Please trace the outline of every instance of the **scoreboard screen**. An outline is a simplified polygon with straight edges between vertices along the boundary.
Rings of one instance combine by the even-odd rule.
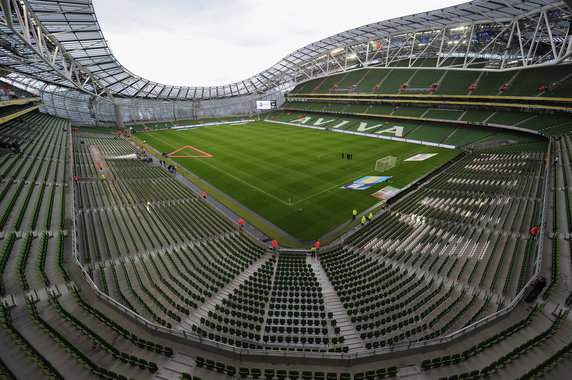
[[[276,107],[276,100],[272,100],[268,101],[256,101],[256,109],[259,110],[266,110],[275,109]]]

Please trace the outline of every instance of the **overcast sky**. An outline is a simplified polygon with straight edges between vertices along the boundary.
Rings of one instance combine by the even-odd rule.
[[[121,64],[135,74],[150,80],[165,84],[197,86],[223,85],[248,78],[268,68],[293,51],[315,41],[352,28],[379,21],[440,8],[465,2],[461,0],[290,0],[283,1],[272,0],[92,0],[104,35],[112,51]]]

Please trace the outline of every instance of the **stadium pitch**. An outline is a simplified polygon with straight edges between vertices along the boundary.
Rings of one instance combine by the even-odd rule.
[[[139,137],[160,152],[170,153],[173,160],[242,204],[301,241],[315,240],[351,218],[352,210],[356,209],[360,213],[381,201],[370,194],[389,186],[401,188],[457,155],[460,151],[421,145],[277,124],[259,121],[240,125],[212,126],[180,131],[168,130],[139,133]],[[391,176],[385,182],[366,184],[364,191],[342,188],[366,176]],[[397,165],[382,172],[376,170],[376,161],[387,156],[397,157]],[[426,154],[428,159],[421,160],[403,161],[409,158]],[[352,155],[351,159],[346,158],[348,153]]]

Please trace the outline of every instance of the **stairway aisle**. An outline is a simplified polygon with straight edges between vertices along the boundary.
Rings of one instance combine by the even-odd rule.
[[[333,313],[333,319],[336,320],[336,324],[340,329],[340,333],[344,338],[344,342],[348,347],[350,353],[363,350],[365,346],[341,301],[321,265],[318,258],[312,258],[308,256],[307,259],[307,263],[310,264],[321,286],[325,305],[326,313],[330,312]]]
[[[201,305],[179,324],[178,329],[190,331],[193,325],[199,326],[201,317],[207,318],[209,311],[214,311],[216,306],[222,304],[223,300],[243,283],[263,265],[267,261],[271,258],[271,254],[263,254],[260,258],[244,271],[236,278],[228,284],[216,294]]]

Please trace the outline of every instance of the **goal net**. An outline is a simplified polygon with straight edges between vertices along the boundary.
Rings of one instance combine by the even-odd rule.
[[[397,161],[397,157],[393,156],[387,156],[377,160],[375,164],[375,170],[378,171],[383,172],[392,168],[396,166]]]

